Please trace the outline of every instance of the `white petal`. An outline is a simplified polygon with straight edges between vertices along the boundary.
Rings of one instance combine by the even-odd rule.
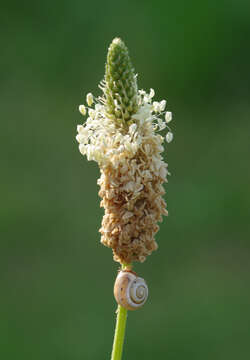
[[[88,106],[91,106],[93,103],[93,97],[92,93],[88,93],[86,97],[86,99]]]
[[[84,130],[84,127],[81,125],[77,125],[77,132],[80,133]]]
[[[166,100],[162,100],[160,103],[160,110],[163,111],[165,110],[166,104]]]
[[[154,89],[151,88],[150,90],[149,97],[152,98],[155,96],[155,92]]]
[[[153,103],[153,110],[156,112],[160,112],[160,103],[155,101]]]
[[[91,109],[90,108],[88,112],[90,114],[88,115],[92,118],[90,119],[94,119],[96,114],[95,110]]]
[[[84,105],[79,105],[79,110],[82,115],[86,115],[86,109]]]
[[[165,115],[165,119],[166,123],[169,123],[172,119],[172,112],[168,112],[168,110]]]
[[[79,145],[79,150],[82,155],[85,155],[86,153],[86,146],[82,144]]]
[[[166,140],[169,144],[173,139],[173,133],[172,132],[168,132],[166,135]]]

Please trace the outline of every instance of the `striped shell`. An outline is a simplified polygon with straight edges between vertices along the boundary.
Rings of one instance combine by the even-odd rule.
[[[147,299],[148,295],[148,288],[146,283],[144,279],[136,276],[137,275],[133,273],[128,271],[120,271],[116,279],[114,286],[114,295],[116,300],[118,304],[122,306],[128,310],[134,310],[138,309],[143,306]]]

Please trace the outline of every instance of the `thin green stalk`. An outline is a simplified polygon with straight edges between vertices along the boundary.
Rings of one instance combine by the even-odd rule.
[[[126,324],[127,316],[127,309],[123,308],[122,306],[118,305],[117,314],[116,326],[114,338],[111,360],[121,360],[122,358],[123,345],[124,341]]]
[[[111,358],[111,360],[121,360],[122,358],[123,345],[125,336],[126,325],[127,315],[127,309],[126,309],[120,305],[118,305],[117,312],[116,326],[115,330],[113,346]],[[122,265],[122,269],[124,269],[130,265]]]

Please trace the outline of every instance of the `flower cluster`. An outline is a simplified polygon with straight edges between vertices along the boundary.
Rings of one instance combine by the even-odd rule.
[[[100,87],[103,91],[103,97],[94,98],[90,92],[86,100],[88,107],[80,105],[79,110],[84,115],[89,114],[85,123],[77,127],[78,134],[76,138],[79,143],[79,151],[90,160],[94,160],[99,164],[101,176],[98,182],[100,186],[99,194],[102,199],[101,204],[105,210],[101,230],[101,242],[105,245],[112,248],[115,260],[126,264],[136,261],[143,262],[152,251],[158,249],[154,237],[159,228],[157,222],[162,221],[162,215],[167,215],[166,205],[162,196],[165,192],[162,184],[167,181],[167,166],[162,157],[164,138],[157,132],[167,128],[166,141],[171,143],[173,136],[168,124],[172,119],[172,113],[166,110],[166,100],[154,101],[154,89],[147,93],[143,90],[137,90],[137,83],[126,47],[120,39],[115,39],[110,46],[106,68],[106,76]]]
[[[134,156],[138,150],[142,142],[145,137],[155,136],[156,130],[170,129],[166,135],[166,141],[171,143],[173,136],[168,124],[172,119],[172,113],[168,111],[164,112],[166,105],[166,99],[160,102],[152,101],[155,91],[151,89],[149,95],[143,90],[138,90],[138,111],[133,115],[129,125],[125,128],[116,124],[112,118],[106,116],[105,104],[103,104],[103,98],[94,98],[91,93],[87,94],[87,99],[88,109],[83,105],[78,106],[80,111],[85,116],[88,110],[88,116],[87,120],[84,124],[77,127],[78,134],[76,138],[79,143],[79,149],[82,154],[87,156],[87,159],[96,161],[101,167],[111,162],[115,166],[126,158],[130,158]],[[162,143],[163,138],[160,136],[160,143]],[[161,118],[164,114],[164,119]]]

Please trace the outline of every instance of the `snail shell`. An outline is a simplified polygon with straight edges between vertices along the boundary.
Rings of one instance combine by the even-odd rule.
[[[122,306],[128,310],[135,310],[143,306],[147,299],[148,295],[148,288],[146,283],[144,279],[139,277],[135,274],[129,271],[120,271],[116,279],[114,286],[114,295],[116,300],[118,304]]]

